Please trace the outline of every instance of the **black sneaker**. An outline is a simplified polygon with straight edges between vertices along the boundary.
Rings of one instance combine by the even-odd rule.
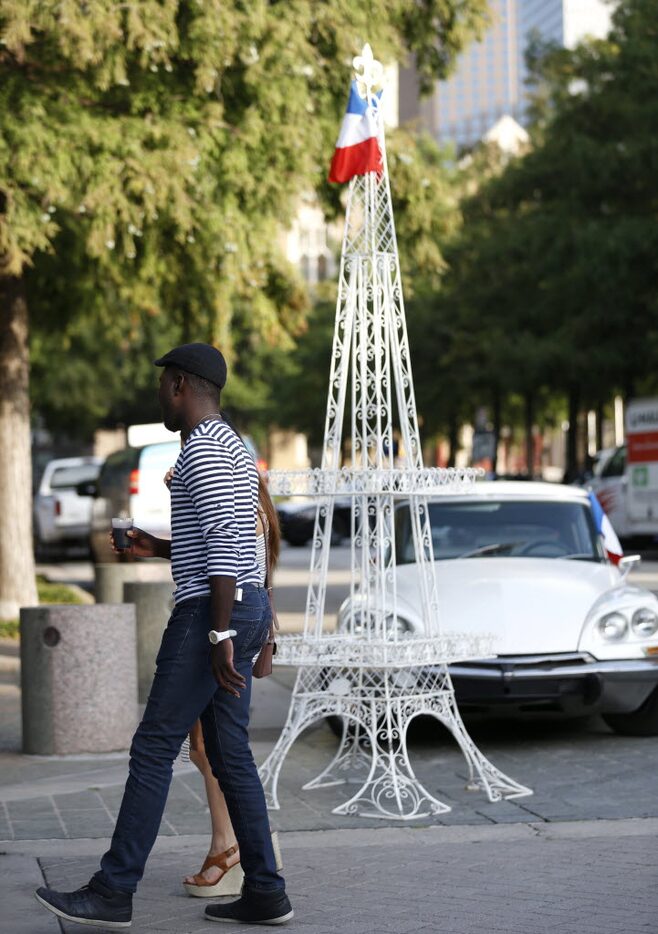
[[[208,920],[220,922],[271,925],[283,924],[292,919],[294,914],[289,900],[284,891],[268,892],[249,890],[245,887],[241,896],[238,900],[228,903],[211,905],[205,908],[205,916]]]
[[[45,887],[39,888],[35,894],[36,899],[46,908],[61,918],[86,925],[109,928],[127,928],[131,926],[132,912],[132,895],[110,889],[97,880],[93,878],[89,884],[73,892],[58,892]]]

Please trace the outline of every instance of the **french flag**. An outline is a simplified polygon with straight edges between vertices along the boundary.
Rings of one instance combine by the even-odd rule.
[[[595,493],[591,489],[588,493],[597,530],[602,539],[607,556],[612,563],[617,564],[623,555],[623,550],[618,538],[608,517],[604,511]]]
[[[353,79],[346,113],[343,120],[328,178],[329,182],[344,183],[349,181],[353,176],[382,171],[382,158],[378,138],[378,123],[375,106],[360,96],[357,86],[357,81]],[[373,96],[378,100],[382,92]]]

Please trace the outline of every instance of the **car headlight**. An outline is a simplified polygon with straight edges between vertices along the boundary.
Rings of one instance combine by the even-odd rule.
[[[374,614],[358,610],[351,618],[348,612],[339,616],[338,627],[343,632],[347,631],[356,636],[362,636],[373,630],[376,622]],[[386,638],[401,638],[412,632],[412,625],[406,620],[398,616],[388,615],[384,621],[384,632]]]
[[[396,617],[388,616],[385,622],[385,628],[387,636],[390,637],[400,638],[409,634],[412,628],[410,623],[406,620],[398,616]]]
[[[658,617],[655,612],[647,608],[640,608],[633,613],[631,624],[632,630],[637,636],[644,637],[652,636],[658,629]]]
[[[602,617],[597,624],[597,628],[600,635],[607,641],[617,641],[624,637],[627,631],[628,624],[626,619],[621,613],[613,612]]]
[[[362,635],[371,622],[368,616],[360,610],[350,612],[350,607],[339,612],[337,623],[337,629],[342,632],[358,636]]]

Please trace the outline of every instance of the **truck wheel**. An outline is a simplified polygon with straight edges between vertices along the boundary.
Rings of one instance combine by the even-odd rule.
[[[56,557],[55,550],[52,544],[47,544],[41,541],[41,540],[38,536],[33,539],[34,543],[34,553],[36,562],[46,563],[53,560]]]
[[[603,719],[609,727],[619,734],[629,736],[658,736],[658,689],[655,689],[638,710],[630,713],[620,714],[603,714]]]

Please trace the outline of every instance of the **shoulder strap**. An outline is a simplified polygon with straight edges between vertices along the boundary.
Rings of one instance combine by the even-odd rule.
[[[265,586],[269,599],[272,612],[272,619],[273,621],[272,630],[279,629],[279,625],[273,598],[271,556],[268,538],[268,532],[269,526],[264,512],[259,507],[257,511],[260,517],[263,528],[266,564]]]

